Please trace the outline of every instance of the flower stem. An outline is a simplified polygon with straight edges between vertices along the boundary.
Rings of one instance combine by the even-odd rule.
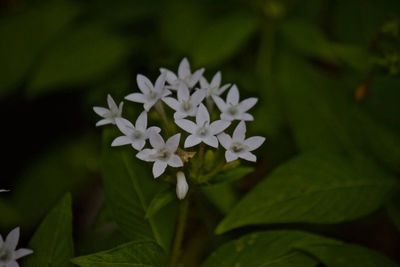
[[[180,204],[180,211],[178,220],[176,228],[174,241],[171,254],[171,258],[170,267],[176,267],[178,266],[181,254],[181,248],[184,237],[185,227],[186,229],[186,223],[188,215],[189,205],[188,197],[185,198]]]

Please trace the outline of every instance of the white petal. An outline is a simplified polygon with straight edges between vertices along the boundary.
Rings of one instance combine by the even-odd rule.
[[[256,162],[257,159],[255,155],[250,152],[244,152],[246,153],[242,153],[238,155],[239,157],[248,161],[255,162]]]
[[[180,120],[185,118],[191,114],[185,113],[183,113],[179,111],[176,111],[174,114],[174,120],[177,121],[175,120]]]
[[[134,127],[132,123],[126,119],[122,118],[117,118],[115,121],[117,126],[119,130],[127,136],[130,136],[132,134]]]
[[[135,149],[139,151],[142,150],[146,143],[145,140],[136,140],[132,142],[131,143],[132,147]]]
[[[114,120],[112,119],[106,118],[108,119],[103,119],[97,122],[96,125],[97,126],[102,126],[108,124],[114,124]]]
[[[145,95],[140,93],[133,93],[128,95],[124,98],[127,100],[138,103],[146,103],[147,101]]]
[[[205,124],[203,123],[210,122],[210,117],[209,113],[204,105],[205,104],[200,104],[196,117],[196,124],[199,126],[201,126]]]
[[[138,87],[139,87],[140,91],[144,93],[144,94],[148,94],[154,88],[152,83],[146,76],[139,74],[138,74],[136,78]]]
[[[16,260],[22,257],[29,255],[33,253],[33,251],[29,249],[28,249],[23,248],[19,249],[14,252],[15,260]]]
[[[118,107],[113,99],[110,94],[108,94],[107,99],[108,105],[110,109],[110,110],[114,111],[118,110]]]
[[[165,147],[165,143],[162,137],[159,133],[153,131],[149,133],[149,139],[151,146],[157,149],[160,149]]]
[[[122,101],[119,105],[118,110],[118,116],[121,117],[123,109],[123,107],[124,103]]]
[[[166,145],[165,145],[169,151],[174,152],[176,151],[179,145],[180,139],[181,134],[179,133],[177,134],[176,134],[171,137],[166,141]]]
[[[20,267],[20,266],[17,261],[12,261],[7,263],[3,266],[6,267]]]
[[[256,98],[250,98],[243,100],[238,106],[241,111],[242,112],[246,112],[250,109],[257,103],[258,99]]]
[[[169,84],[173,84],[178,78],[177,77],[173,72],[169,70],[164,68],[160,68],[160,72],[166,74],[166,80]]]
[[[139,116],[136,121],[135,126],[135,128],[139,130],[144,131],[147,129],[147,112],[145,111],[143,111]]]
[[[195,86],[202,76],[204,72],[204,68],[203,68],[201,69],[200,69],[194,72],[190,78],[189,83],[189,85],[191,88]]]
[[[195,123],[189,120],[185,119],[180,119],[175,121],[175,123],[181,128],[189,133],[195,133],[198,127]]]
[[[190,95],[189,89],[188,88],[184,83],[180,83],[179,88],[178,86],[177,96],[179,101],[187,101],[189,99]]]
[[[230,162],[238,159],[238,155],[228,150],[228,151],[225,152],[225,158],[227,162]]]
[[[203,140],[194,135],[190,135],[186,138],[184,146],[185,148],[192,147],[198,144]]]
[[[204,137],[203,142],[212,147],[217,148],[218,148],[218,140],[216,136],[209,136],[205,138]]]
[[[16,249],[19,239],[20,234],[20,230],[19,227],[17,227],[10,232],[6,238],[5,242],[5,246],[12,251],[13,251]]]
[[[152,170],[154,178],[157,178],[164,173],[167,166],[167,163],[163,161],[155,161],[153,165],[153,169]]]
[[[183,165],[183,163],[181,159],[178,155],[174,154],[173,154],[168,161],[168,165],[172,166],[173,167],[182,167]]]
[[[212,88],[216,87],[218,88],[221,83],[221,73],[219,70],[214,76],[212,79],[211,84],[210,82],[210,87]]]
[[[236,85],[233,85],[229,91],[227,97],[227,104],[230,104],[235,105],[239,103],[239,91]]]
[[[247,121],[253,121],[254,119],[254,118],[251,114],[247,113],[244,113],[240,115],[239,118],[240,120]]]
[[[156,131],[154,132],[160,133],[161,131],[162,130],[158,127],[154,126],[150,127],[146,130],[146,135],[149,136],[151,131]]]
[[[232,136],[233,140],[242,142],[243,140],[244,142],[246,131],[246,125],[244,121],[240,121],[236,128],[235,129]]]
[[[258,148],[264,143],[265,139],[264,137],[258,136],[253,136],[255,137],[251,137],[245,140],[244,143],[246,145],[249,147],[249,151],[252,151]]]
[[[199,81],[200,83],[200,87],[203,89],[207,89],[211,86],[210,85],[204,77],[201,77]]]
[[[191,75],[190,65],[187,59],[188,58],[183,58],[180,63],[178,69],[178,77],[181,79],[183,79],[188,76]]]
[[[176,192],[178,199],[184,199],[187,193],[189,188],[188,184],[186,180],[186,178],[183,172],[179,172],[178,171],[177,176]]]
[[[152,100],[154,101],[150,101],[145,103],[144,104],[143,106],[146,111],[148,111],[155,105],[158,100]]]
[[[93,107],[94,112],[98,115],[102,117],[105,117],[110,111],[107,109],[103,107]]]
[[[110,145],[113,147],[117,146],[121,146],[129,144],[133,143],[132,142],[132,140],[126,136],[120,136],[113,140],[112,144]]]
[[[220,111],[223,112],[227,109],[227,106],[225,102],[218,96],[214,95],[212,95],[212,98]]]
[[[171,108],[176,111],[177,109],[178,111],[180,107],[180,103],[174,98],[170,97],[166,97],[161,100],[163,101]]]
[[[215,121],[210,124],[210,130],[213,135],[214,135],[218,134],[222,132],[227,128],[229,127],[231,123],[227,121],[219,120]]]
[[[232,121],[236,119],[231,115],[227,113],[221,113],[221,116],[220,116],[222,120],[227,121]]]
[[[156,92],[162,92],[165,88],[166,75],[168,74],[165,73],[161,73],[157,79],[155,83],[155,87],[154,88]]]
[[[230,84],[227,84],[219,88],[219,90],[214,94],[219,95],[220,95],[224,93],[230,86]]]
[[[218,139],[221,144],[225,149],[229,149],[232,143],[232,139],[229,135],[225,133],[222,133],[218,135]]]
[[[201,89],[197,90],[192,94],[191,101],[194,106],[198,106],[204,99],[205,98],[207,93],[206,89]]]
[[[153,152],[151,149],[145,149],[141,151],[136,154],[136,157],[144,161],[150,162],[154,161],[151,156]]]

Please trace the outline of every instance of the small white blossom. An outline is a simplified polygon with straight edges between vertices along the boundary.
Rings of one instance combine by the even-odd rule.
[[[182,167],[183,163],[180,157],[175,153],[179,145],[180,138],[180,134],[176,134],[170,138],[165,142],[160,134],[152,130],[149,134],[149,140],[151,145],[154,149],[145,149],[139,152],[136,156],[140,159],[149,162],[154,162],[153,167],[153,175],[155,179],[165,172],[165,170],[168,165],[172,167]]]
[[[185,84],[181,83],[179,86],[177,93],[177,99],[170,97],[165,97],[163,100],[166,104],[176,111],[174,114],[174,119],[180,119],[184,118],[188,116],[195,116],[197,112],[199,104],[202,102],[206,95],[206,91],[201,89],[195,91],[191,96],[189,89]]]
[[[173,72],[169,70],[164,68],[160,68],[161,73],[165,73],[166,75],[166,79],[170,86],[168,87],[171,89],[177,90],[178,89],[180,84],[183,83],[189,88],[191,89],[197,84],[199,80],[202,76],[204,71],[204,68],[197,70],[196,71],[192,73],[191,70],[190,65],[187,59],[188,58],[183,58],[178,68],[178,75],[177,75]]]
[[[233,161],[239,158],[254,162],[257,160],[256,156],[250,152],[260,147],[264,143],[265,139],[264,137],[256,136],[245,139],[246,129],[245,121],[241,121],[237,126],[234,131],[232,137],[225,133],[221,133],[218,138],[222,146],[226,149],[225,156],[227,162]]]
[[[154,131],[158,133],[162,130],[158,127],[151,127],[147,128],[147,112],[143,111],[139,116],[136,121],[135,126],[129,121],[123,118],[116,118],[116,124],[119,129],[124,135],[116,138],[111,145],[114,146],[120,146],[130,144],[135,149],[140,151],[145,145],[147,139],[148,139],[150,131]]]
[[[178,173],[177,171],[177,177],[176,192],[178,199],[182,200],[183,199],[184,199],[188,191],[189,187],[185,176],[183,172],[179,171]]]
[[[214,95],[212,96],[215,103],[221,112],[221,119],[229,121],[238,120],[250,121],[254,120],[253,116],[246,112],[250,109],[258,102],[257,98],[249,98],[239,102],[239,91],[236,85],[233,85],[229,91],[227,97],[226,102],[222,100],[219,96]]]
[[[210,117],[209,113],[204,105],[200,104],[196,117],[196,123],[186,119],[180,119],[175,121],[178,126],[189,133],[191,134],[186,138],[184,146],[185,148],[194,146],[202,142],[210,146],[217,148],[218,146],[218,140],[216,136],[218,134],[225,130],[231,123],[226,121],[221,120],[217,120],[211,123],[210,122]]]
[[[144,109],[148,112],[160,99],[172,93],[169,90],[165,89],[165,85],[166,75],[162,74],[158,77],[154,85],[148,78],[143,75],[139,74],[137,76],[137,83],[141,93],[132,93],[125,97],[127,100],[139,103],[143,103]]]
[[[94,112],[100,116],[104,118],[103,119],[97,122],[95,126],[102,126],[108,124],[115,124],[115,119],[121,117],[122,114],[123,102],[121,102],[118,107],[117,105],[111,96],[112,95],[108,95],[107,98],[108,105],[108,109],[103,107],[93,107]]]
[[[19,267],[19,265],[16,260],[17,260],[22,257],[26,256],[33,253],[33,251],[29,249],[25,249],[23,248],[16,250],[16,249],[19,239],[20,231],[18,226],[17,228],[13,229],[7,236],[5,241],[3,241],[3,239],[1,235],[0,236],[0,267]]]
[[[218,96],[222,94],[229,88],[230,84],[228,84],[221,86],[221,73],[219,72],[217,72],[212,79],[210,83],[203,77],[200,78],[200,85],[202,89],[206,89],[207,91],[207,96],[210,97],[214,95]]]

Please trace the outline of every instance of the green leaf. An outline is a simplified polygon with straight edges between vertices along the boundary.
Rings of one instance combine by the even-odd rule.
[[[314,153],[304,154],[291,161],[280,166],[266,179],[259,183],[251,192],[247,194],[218,226],[216,232],[221,233],[244,225],[283,223],[338,223],[355,219],[375,211],[391,194],[396,183],[395,179],[375,168],[371,162],[361,158],[352,158],[330,153]]]
[[[294,251],[294,248],[310,244],[341,244],[334,240],[311,234],[305,232],[295,231],[271,231],[269,232],[258,232],[246,235],[236,240],[228,242],[220,247],[207,258],[202,267],[230,267],[235,266],[258,267],[263,266],[267,267],[276,266],[294,266],[303,267],[314,266],[318,263],[314,259],[304,254]]]
[[[231,182],[238,180],[244,177],[254,171],[254,167],[243,166],[239,166],[232,169],[224,169],[214,177],[212,179],[210,182],[214,183]]]
[[[235,193],[232,187],[232,183],[220,183],[218,184],[201,187],[202,192],[203,192],[210,202],[216,206],[223,214],[227,214],[233,207],[236,203],[238,198]]]
[[[224,61],[235,55],[237,52],[256,31],[258,26],[257,20],[252,16],[244,14],[233,14],[228,16],[220,18],[212,23],[198,35],[193,49],[192,56],[196,65],[200,66],[221,64]]]
[[[135,241],[122,245],[110,250],[72,259],[72,262],[77,265],[83,267],[159,267],[166,266],[166,256],[163,251],[164,250],[152,241]]]
[[[391,220],[396,227],[397,227],[398,231],[400,231],[400,195],[398,192],[386,205],[386,210]]]
[[[346,267],[350,266],[355,267],[395,267],[399,265],[381,255],[377,252],[356,245],[340,244],[307,244],[301,246],[300,249],[301,251],[305,251],[313,255],[321,261],[325,265],[328,267]]]
[[[175,194],[173,190],[170,189],[172,188],[167,188],[167,190],[161,192],[155,195],[155,196],[150,203],[145,216],[146,218],[150,218],[154,216],[158,211],[173,201],[177,199]]]
[[[125,40],[117,36],[101,24],[87,24],[71,30],[54,47],[50,48],[44,59],[38,66],[28,89],[28,94],[33,96],[63,87],[74,86],[91,83],[99,79],[122,63],[129,53],[130,49]]]
[[[4,16],[0,19],[0,34],[1,38],[0,43],[0,71],[2,74],[0,77],[0,95],[5,94],[15,87],[21,84],[38,57],[44,50],[56,37],[79,13],[79,7],[70,1],[58,1],[37,5],[32,5],[17,13]]]
[[[66,194],[63,198],[45,218],[37,230],[29,243],[29,248],[35,252],[29,257],[28,256],[23,266],[32,267],[42,266],[55,267],[66,267],[71,266],[70,260],[73,255],[72,222],[71,194]]]
[[[165,184],[159,179],[155,180],[152,175],[151,166],[136,159],[135,154],[131,149],[115,148],[110,147],[111,140],[114,136],[112,131],[106,131],[103,155],[103,178],[107,204],[111,212],[112,216],[126,237],[131,240],[141,240],[145,239],[154,241],[162,247],[167,250],[171,242],[175,222],[177,213],[177,207],[172,203],[161,210],[156,214],[147,219],[145,217],[151,201],[156,193],[165,189]]]

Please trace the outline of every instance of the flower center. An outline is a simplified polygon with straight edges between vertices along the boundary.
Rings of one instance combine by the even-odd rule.
[[[155,92],[151,90],[148,95],[148,99],[150,100],[154,100],[157,99],[158,95],[157,92]]]
[[[136,140],[138,139],[142,139],[143,135],[142,132],[137,130],[133,130],[132,134],[132,138]]]
[[[0,247],[0,262],[6,262],[10,260],[11,260],[11,252],[7,249],[4,247]]]
[[[205,121],[203,125],[204,126],[199,127],[197,131],[197,135],[201,137],[204,137],[208,135],[209,131],[208,127],[207,126],[208,121]]]
[[[240,143],[239,143],[236,142],[232,144],[230,148],[234,153],[239,153],[244,151],[245,149],[246,151],[247,146],[244,145]]]
[[[167,161],[165,160],[169,159],[170,155],[171,154],[169,150],[165,149],[160,149],[157,153],[156,157],[158,157],[156,158],[163,161]]]
[[[228,113],[232,116],[236,115],[238,112],[237,107],[233,105],[231,105],[227,110]]]
[[[181,106],[183,110],[183,111],[187,112],[191,110],[192,108],[192,106],[190,101],[183,101]]]

